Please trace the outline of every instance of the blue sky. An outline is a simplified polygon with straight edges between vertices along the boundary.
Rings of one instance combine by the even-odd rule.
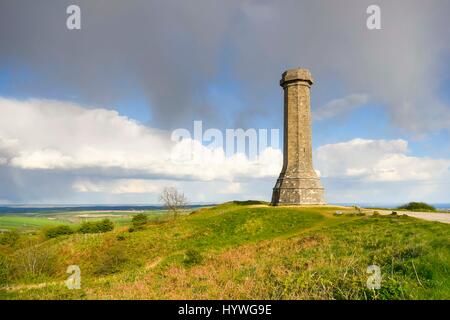
[[[280,168],[281,150],[267,150],[258,162],[236,156],[215,162],[220,156],[199,146],[195,150],[207,161],[201,165],[169,163],[168,158],[178,148],[169,138],[175,128],[193,129],[193,120],[202,120],[204,129],[282,129],[283,95],[278,83],[284,69],[296,67],[310,68],[315,80],[312,91],[314,167],[319,170],[329,202],[401,202],[410,201],[449,202],[450,167],[450,44],[448,40],[448,4],[438,1],[380,1],[382,30],[368,30],[365,23],[369,1],[344,1],[345,5],[323,1],[287,1],[281,5],[274,1],[237,1],[232,3],[217,1],[134,1],[129,4],[118,1],[43,1],[40,5],[19,0],[3,2],[0,16],[0,59],[0,203],[156,203],[163,186],[174,186],[183,190],[193,202],[210,202],[254,198],[268,200]],[[80,6],[82,14],[82,30],[69,30],[65,27],[66,7],[74,2]]]

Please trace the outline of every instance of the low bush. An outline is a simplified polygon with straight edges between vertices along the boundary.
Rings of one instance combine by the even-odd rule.
[[[0,244],[3,245],[7,245],[11,246],[15,245],[18,240],[19,240],[20,236],[19,232],[15,231],[17,230],[11,230],[13,231],[9,231],[0,233]]]
[[[117,235],[116,238],[118,241],[123,241],[127,239],[128,237],[128,235],[124,233],[121,233]]]
[[[59,226],[51,227],[46,230],[45,233],[46,238],[54,238],[64,235],[74,234],[74,230],[68,226],[66,225],[61,225]]]
[[[143,214],[138,214],[134,216],[133,216],[132,220],[133,230],[134,231],[140,230],[144,228],[148,221],[148,219],[147,215]]]
[[[0,288],[8,283],[9,273],[9,267],[8,263],[7,258],[6,256],[0,253]]]
[[[106,275],[115,273],[119,272],[124,264],[129,260],[128,255],[126,248],[122,245],[116,245],[106,252],[100,256],[100,260],[94,271],[94,274],[99,275]]]
[[[11,273],[14,278],[19,278],[32,279],[41,276],[50,276],[54,274],[56,262],[56,253],[52,247],[42,247],[42,245],[31,241],[22,249],[16,251],[11,260]]]
[[[188,266],[193,266],[198,264],[202,262],[203,259],[201,253],[194,249],[189,249],[185,252],[185,256],[183,262],[184,265],[190,267]]]
[[[426,203],[422,202],[410,202],[408,203],[403,205],[397,208],[399,209],[403,209],[413,211],[436,211],[435,207]]]
[[[78,232],[85,234],[90,233],[102,233],[106,232],[111,231],[114,229],[114,225],[112,221],[108,219],[104,219],[100,221],[85,222],[83,223],[82,224],[79,229]]]

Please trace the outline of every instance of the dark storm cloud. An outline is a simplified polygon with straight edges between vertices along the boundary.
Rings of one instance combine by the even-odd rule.
[[[19,169],[8,167],[4,167],[0,166],[0,203],[37,203],[51,199],[58,199],[63,202],[73,194],[72,185],[73,177],[61,172],[53,172],[49,170],[39,171],[26,171]]]
[[[12,65],[31,71],[37,75],[39,83],[21,83],[22,89],[39,95],[39,90],[60,86],[76,95],[80,94],[90,102],[96,104],[112,104],[118,98],[125,98],[133,85],[147,95],[155,120],[155,125],[171,125],[203,116],[208,117],[211,112],[204,96],[207,84],[217,75],[224,30],[229,27],[229,10],[223,1],[163,1],[18,1],[1,1],[0,38],[3,44],[0,53],[0,62],[3,67]],[[70,4],[77,4],[81,7],[82,29],[78,31],[66,30],[66,7]]]
[[[437,98],[437,89],[443,76],[439,71],[449,55],[448,37],[450,4],[445,1],[377,1],[382,9],[382,31],[368,31],[366,27],[366,8],[372,1],[221,1],[201,0],[179,1],[117,1],[49,1],[3,0],[0,5],[0,66],[14,69],[11,75],[19,89],[27,95],[41,96],[57,88],[92,105],[113,106],[119,99],[128,98],[137,90],[146,96],[153,117],[152,126],[167,128],[190,125],[194,119],[210,120],[214,125],[225,125],[222,114],[228,111],[215,109],[207,99],[208,83],[220,81],[225,74],[239,86],[243,101],[241,110],[234,110],[230,125],[254,125],[258,121],[275,118],[280,126],[279,98],[281,94],[276,82],[284,69],[299,66],[311,68],[318,84],[315,88],[315,103],[321,105],[340,96],[330,96],[330,92],[345,95],[362,92],[386,107],[394,124],[407,131],[419,134],[448,127],[450,123],[449,108]],[[80,4],[82,15],[82,30],[70,31],[65,28],[66,9],[69,4]]]

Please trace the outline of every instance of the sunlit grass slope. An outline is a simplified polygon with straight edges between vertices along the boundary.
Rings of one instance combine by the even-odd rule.
[[[47,270],[38,276],[10,279],[7,288],[0,291],[1,298],[36,299],[260,299],[450,299],[450,225],[423,221],[405,216],[374,216],[358,214],[349,208],[317,207],[270,207],[264,204],[228,203],[177,218],[152,220],[142,231],[128,233],[126,227],[118,227],[115,231],[103,234],[85,235],[78,234],[37,242],[40,249],[53,254],[54,260]],[[81,269],[81,290],[68,290],[64,284],[67,265],[78,264]],[[367,289],[366,282],[369,276],[366,272],[368,265],[379,265],[382,273],[381,290]],[[333,215],[338,209],[343,215]],[[18,247],[13,254],[25,249]]]

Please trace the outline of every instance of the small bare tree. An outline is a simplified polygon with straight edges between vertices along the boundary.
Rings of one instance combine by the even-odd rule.
[[[188,201],[184,194],[185,193],[179,192],[176,188],[170,187],[165,187],[160,197],[160,200],[169,211],[173,213],[174,218],[176,218],[180,210],[188,204]]]

